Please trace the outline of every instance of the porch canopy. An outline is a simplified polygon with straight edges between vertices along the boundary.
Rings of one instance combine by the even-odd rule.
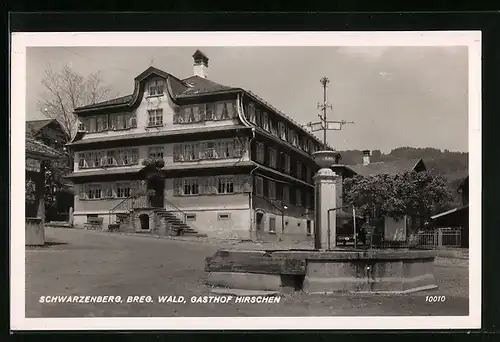
[[[447,227],[463,227],[468,224],[469,210],[469,205],[466,205],[459,207],[431,216],[431,223],[436,226]]]

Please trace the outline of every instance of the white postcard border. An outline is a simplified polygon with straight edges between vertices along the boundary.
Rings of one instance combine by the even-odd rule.
[[[319,329],[337,330],[408,329],[476,329],[481,327],[481,31],[411,31],[375,32],[84,32],[12,33],[11,38],[11,111],[10,129],[11,145],[11,199],[10,203],[11,225],[10,233],[11,255],[11,330],[217,330],[223,329],[264,330],[291,329],[296,330]],[[470,187],[469,232],[469,316],[431,316],[315,317],[227,317],[137,318],[25,318],[25,252],[24,224],[25,198],[22,186],[25,180],[24,161],[27,74],[26,76],[26,47],[54,47],[58,46],[118,47],[123,46],[191,46],[195,47],[214,46],[361,46],[367,47],[382,46],[469,46],[469,176]]]

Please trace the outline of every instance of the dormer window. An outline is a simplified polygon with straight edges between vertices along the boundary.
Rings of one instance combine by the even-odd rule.
[[[81,120],[79,123],[79,130],[82,131],[86,131],[87,129],[87,120]]]
[[[250,103],[248,107],[248,113],[249,121],[255,124],[256,123],[256,119],[255,106],[253,103]]]
[[[278,134],[281,139],[286,141],[287,136],[286,131],[286,127],[284,123],[280,122],[278,124]]]
[[[257,126],[261,127],[261,113],[260,109],[256,109],[255,114],[256,117],[255,122]]]
[[[154,80],[149,87],[149,96],[154,96],[163,95],[164,91],[164,84],[163,80]]]
[[[278,135],[277,130],[277,128],[275,122],[273,122],[270,118],[269,120],[269,124],[271,133],[276,136]]]
[[[297,147],[299,146],[298,141],[298,136],[296,132],[295,131],[291,131],[292,143],[293,146]]]
[[[308,150],[306,150],[310,153],[314,153],[315,151],[315,146],[313,142],[309,140],[308,143]]]

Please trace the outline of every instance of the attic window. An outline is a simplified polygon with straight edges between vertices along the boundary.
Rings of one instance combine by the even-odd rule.
[[[154,80],[149,87],[149,95],[152,96],[163,95],[164,91],[164,82],[161,80]]]

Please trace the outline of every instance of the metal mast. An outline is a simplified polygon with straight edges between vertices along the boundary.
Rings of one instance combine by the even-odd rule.
[[[321,77],[320,82],[323,88],[323,103],[318,103],[317,108],[321,110],[323,114],[317,114],[321,121],[315,122],[310,122],[305,125],[310,127],[312,132],[323,131],[323,138],[324,150],[328,150],[327,139],[327,130],[341,130],[343,125],[349,123],[355,123],[351,121],[340,120],[342,121],[335,121],[327,120],[327,110],[332,109],[332,105],[328,103],[327,98],[327,88],[330,81],[327,77]]]

